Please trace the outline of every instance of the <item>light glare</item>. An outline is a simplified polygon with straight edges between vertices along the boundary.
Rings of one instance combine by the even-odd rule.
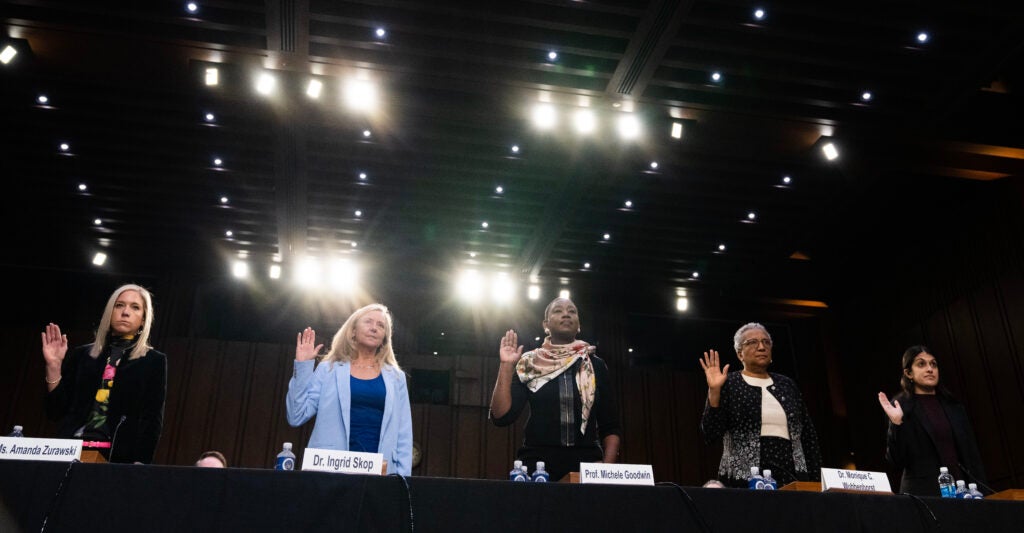
[[[315,79],[311,79],[308,84],[306,91],[307,96],[313,99],[318,99],[321,93],[323,85],[319,80]]]
[[[831,141],[822,146],[822,150],[825,156],[829,161],[833,161],[839,157],[839,153],[836,147]]]
[[[565,299],[569,299],[570,297],[570,291],[567,289],[561,289],[559,292],[559,298]]]
[[[618,118],[618,132],[623,139],[635,139],[640,136],[640,124],[636,117],[630,114],[624,114]]]
[[[596,127],[596,120],[592,111],[588,109],[579,109],[574,113],[573,122],[578,133],[585,134],[589,134],[595,131]]]
[[[106,254],[101,252],[97,252],[94,256],[92,263],[97,266],[101,266],[104,265],[107,258]]]
[[[239,260],[234,262],[232,269],[232,273],[235,278],[243,279],[248,277],[249,273],[249,267],[248,263]]]
[[[275,78],[271,74],[263,72],[258,78],[256,89],[260,94],[267,95],[271,94],[273,92],[276,82]]]
[[[0,55],[0,63],[7,64],[17,55],[17,51],[12,45],[6,45]]]
[[[676,311],[684,312],[688,310],[688,297],[682,296],[677,297],[676,306]]]
[[[281,276],[281,266],[277,264],[272,264],[269,268],[268,274],[271,279],[279,279]]]
[[[671,137],[676,139],[680,139],[682,135],[683,131],[683,124],[675,121],[672,125],[671,133]]]
[[[205,69],[205,84],[208,86],[214,86],[218,85],[219,81],[219,72],[218,68],[212,67]]]
[[[534,124],[538,129],[545,130],[553,128],[557,122],[557,118],[555,110],[552,105],[544,104],[538,104],[534,107],[532,116]]]
[[[378,101],[378,97],[376,85],[371,82],[363,80],[351,79],[345,82],[344,95],[344,100],[347,107],[352,110],[357,111],[371,111],[377,108]]]
[[[530,285],[528,288],[528,298],[533,301],[539,300],[540,296],[540,289],[539,285]]]

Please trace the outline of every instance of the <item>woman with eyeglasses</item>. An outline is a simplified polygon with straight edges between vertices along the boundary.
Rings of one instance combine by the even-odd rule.
[[[753,467],[770,470],[779,487],[794,481],[820,480],[820,454],[816,433],[798,387],[791,378],[767,371],[772,361],[772,340],[766,328],[758,323],[748,323],[738,329],[734,336],[734,348],[743,367],[741,372],[728,373],[729,364],[721,368],[718,351],[708,350],[700,361],[708,384],[708,395],[700,427],[708,444],[723,441],[723,453],[719,468],[719,478],[731,487],[746,487]]]
[[[906,349],[902,358],[901,392],[890,401],[885,392],[879,392],[878,399],[889,420],[886,454],[888,461],[902,471],[900,492],[921,496],[940,496],[937,479],[940,466],[946,466],[955,479],[965,479],[985,488],[985,474],[979,450],[965,407],[940,385],[937,359],[926,346],[916,345]]]

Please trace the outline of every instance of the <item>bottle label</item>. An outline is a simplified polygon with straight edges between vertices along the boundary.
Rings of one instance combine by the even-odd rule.
[[[527,479],[525,475],[520,472],[518,474],[514,474],[511,476],[511,480],[514,481],[519,482],[523,482],[527,481]]]
[[[295,459],[291,457],[278,457],[277,460],[276,469],[281,470],[294,470]]]
[[[543,483],[548,482],[548,477],[545,475],[541,475],[539,476],[535,476],[533,479],[534,482],[539,482]]]
[[[748,488],[755,490],[761,490],[765,489],[765,484],[763,479],[751,479],[748,484]]]
[[[763,490],[776,490],[775,484],[771,483],[763,483]]]

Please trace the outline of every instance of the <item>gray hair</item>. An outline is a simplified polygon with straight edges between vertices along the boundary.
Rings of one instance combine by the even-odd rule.
[[[739,353],[741,349],[741,343],[743,334],[749,330],[758,329],[764,331],[769,340],[771,340],[771,336],[767,329],[761,323],[751,322],[740,327],[734,335],[734,348],[737,353]]]

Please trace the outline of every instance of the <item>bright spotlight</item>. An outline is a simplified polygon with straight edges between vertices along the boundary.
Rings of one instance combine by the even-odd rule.
[[[104,265],[107,258],[106,254],[101,252],[97,252],[94,256],[92,263],[97,266],[101,266]]]
[[[594,132],[596,128],[596,120],[593,112],[588,109],[579,109],[574,113],[573,122],[576,131],[581,134],[589,134]]]
[[[0,63],[7,64],[17,55],[17,51],[12,45],[6,45],[0,53]]]
[[[307,86],[306,93],[310,98],[314,99],[318,99],[321,93],[323,85],[319,80],[315,79],[311,79]]]
[[[259,93],[267,96],[273,92],[276,82],[275,78],[271,74],[264,72],[259,75],[257,82],[256,88]]]
[[[832,142],[828,142],[822,146],[822,150],[824,155],[829,161],[833,161],[839,157],[839,153],[836,147]]]
[[[295,271],[295,281],[299,286],[306,287],[313,287],[319,283],[321,271],[320,266],[316,259],[311,257],[307,257],[301,261]]]
[[[232,267],[232,273],[235,278],[244,279],[248,277],[249,273],[249,265],[244,261],[239,260],[235,261]]]
[[[529,300],[535,301],[540,298],[540,285],[530,285],[528,288],[528,296]]]
[[[218,68],[212,67],[205,69],[205,84],[208,86],[214,86],[218,85],[219,81],[219,72]]]
[[[688,310],[688,297],[684,296],[678,296],[676,302],[676,311],[684,312]]]
[[[678,122],[673,122],[671,130],[671,137],[675,139],[680,139],[682,135],[683,131],[683,127],[682,123]]]
[[[329,282],[330,286],[336,290],[343,292],[349,292],[356,286],[358,274],[356,266],[351,260],[340,259],[333,262],[330,269]]]
[[[371,111],[377,108],[378,100],[378,96],[376,86],[370,81],[351,79],[346,81],[343,93],[346,106],[350,109],[356,111]]]
[[[640,136],[640,124],[637,118],[631,114],[623,114],[618,119],[618,132],[623,139],[635,139]]]
[[[544,130],[548,130],[553,128],[557,121],[557,116],[554,107],[548,104],[536,104],[533,109],[532,118],[535,126],[539,129]]]
[[[272,264],[269,268],[268,274],[271,279],[279,279],[281,276],[281,266],[277,264]]]
[[[495,302],[501,304],[507,304],[513,301],[515,288],[513,281],[504,273],[495,274],[492,284],[492,297]]]
[[[194,2],[188,2],[186,5],[186,10],[190,13],[194,14],[197,13],[198,9],[198,5]]]
[[[456,291],[459,297],[465,301],[470,302],[474,302],[478,300],[483,286],[482,280],[478,272],[474,270],[465,270],[459,276],[456,285]]]
[[[565,299],[569,299],[570,297],[570,291],[567,289],[561,289],[559,292],[559,298]]]

